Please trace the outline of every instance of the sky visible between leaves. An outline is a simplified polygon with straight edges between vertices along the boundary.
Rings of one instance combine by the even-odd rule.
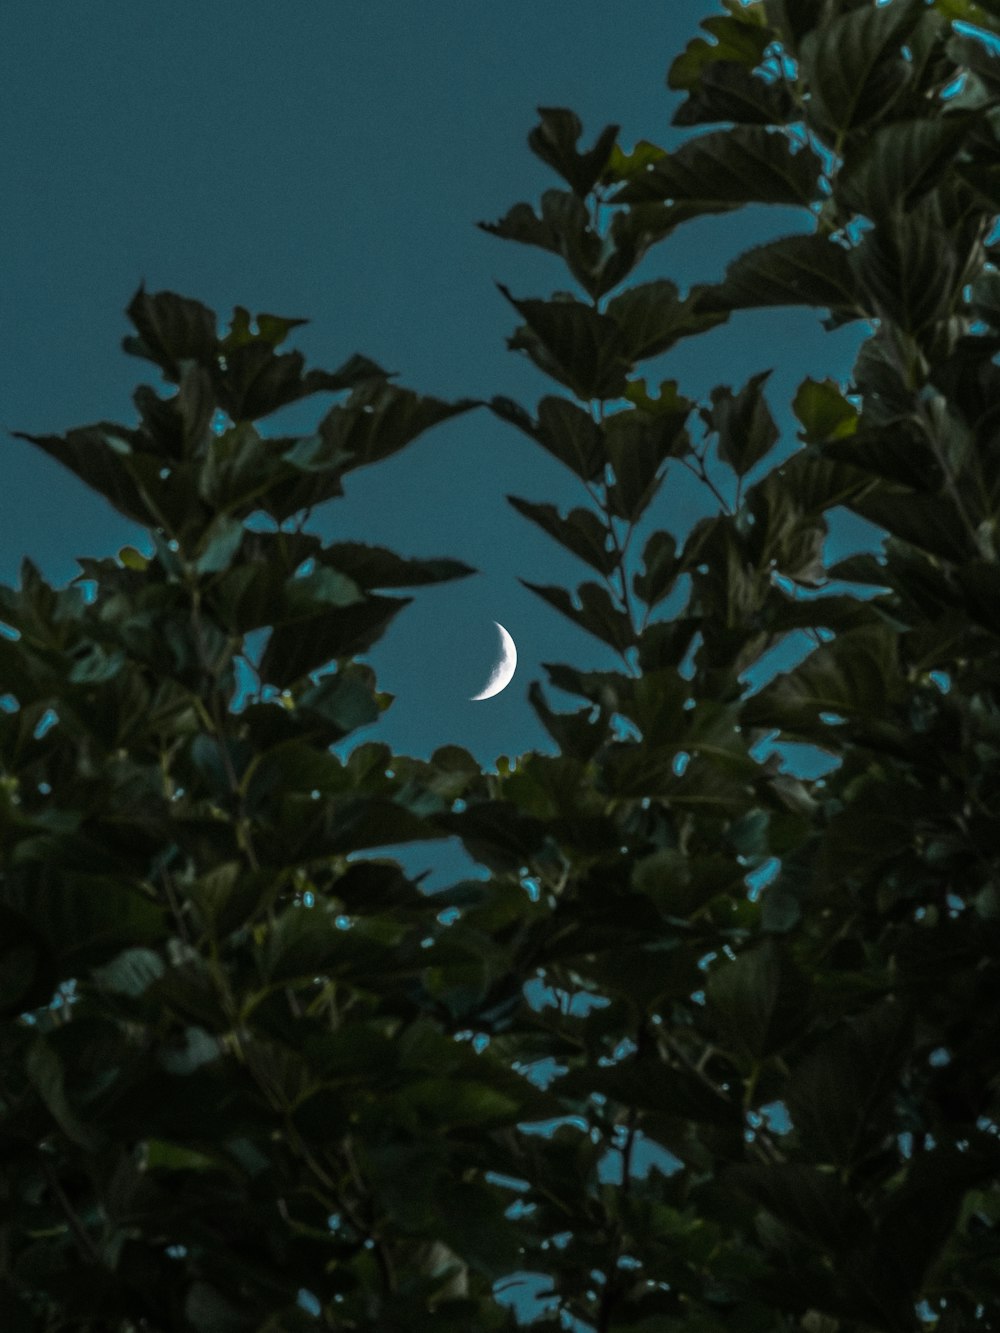
[[[665,88],[666,68],[718,4],[634,0],[624,9],[587,0],[569,6],[510,0],[501,5],[306,0],[280,9],[262,0],[208,6],[187,1],[101,6],[8,0],[0,17],[1,176],[5,189],[0,255],[2,486],[0,493],[0,581],[14,586],[25,553],[57,587],[78,574],[75,556],[111,556],[128,543],[150,552],[143,528],[124,518],[59,464],[8,432],[58,433],[102,419],[138,422],[131,394],[140,381],[165,389],[153,367],[121,352],[126,306],[140,282],[208,303],[225,329],[234,306],[312,321],[289,340],[311,365],[333,370],[357,350],[399,375],[397,383],[444,398],[510,396],[533,410],[539,396],[562,390],[504,344],[520,320],[494,285],[501,280],[520,298],[575,286],[557,257],[488,235],[474,226],[563,183],[526,148],[538,105],[570,107],[584,122],[583,148],[610,122],[627,150],[642,137],[673,149],[693,133],[668,124],[682,96]],[[307,528],[327,541],[349,539],[385,545],[405,555],[452,555],[480,571],[467,579],[421,590],[369,656],[381,688],[397,696],[387,714],[348,743],[379,737],[400,753],[426,758],[442,743],[463,744],[489,769],[499,756],[555,748],[527,702],[527,686],[549,660],[588,669],[616,669],[616,656],[521,586],[517,578],[570,586],[595,575],[507,505],[506,493],[567,508],[590,502],[580,482],[514,428],[479,408],[436,427],[397,456],[345,479],[346,496],[315,511]],[[798,447],[789,401],[804,376],[846,378],[867,325],[824,332],[819,313],[780,309],[733,314],[729,323],[643,365],[649,383],[676,378],[682,393],[704,403],[717,382],[738,388],[754,373],[774,367],[767,392],[783,438],[750,482]],[[681,287],[719,279],[736,253],[777,235],[813,230],[804,210],[758,206],[690,223],[647,257],[629,282],[670,276]],[[638,535],[665,526],[680,539],[718,504],[704,485],[677,463]],[[428,888],[469,872],[471,864],[454,842],[420,846],[404,857],[408,869],[432,868]],[[879,545],[880,529],[835,510],[826,552],[831,560]],[[518,673],[502,695],[475,703],[495,660],[497,620],[518,644]],[[310,433],[334,398],[319,394],[261,421],[265,434]],[[811,645],[797,632],[768,661],[767,674],[792,666]],[[804,776],[831,766],[817,750],[788,746],[788,764]],[[555,707],[578,707],[580,702],[550,689]],[[249,639],[258,655],[266,630]]]

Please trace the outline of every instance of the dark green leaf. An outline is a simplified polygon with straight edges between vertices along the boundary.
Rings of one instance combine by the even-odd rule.
[[[624,390],[626,373],[630,368],[628,354],[622,343],[619,323],[564,293],[552,301],[514,299],[506,287],[498,283],[500,290],[528,322],[506,341],[510,350],[524,350],[538,368],[567,386],[581,399],[619,397]]]
[[[675,90],[696,88],[706,70],[719,62],[733,62],[742,65],[749,71],[759,65],[772,34],[762,23],[760,12],[733,7],[728,17],[714,15],[701,21],[699,25],[715,40],[710,42],[700,37],[691,40],[683,53],[672,62],[667,79],[668,87]]]
[[[587,153],[578,153],[576,146],[582,132],[582,125],[576,114],[566,108],[537,107],[542,122],[531,131],[528,137],[529,146],[536,155],[560,174],[582,199],[588,195],[604,170],[617,138],[620,126],[608,125],[599,135],[593,148]]]
[[[616,558],[614,551],[608,549],[609,536],[606,528],[597,515],[590,510],[575,507],[565,518],[553,505],[533,503],[509,494],[506,499],[520,513],[534,522],[563,546],[603,574],[608,574],[615,568]]]
[[[743,477],[768,453],[780,434],[763,394],[763,386],[772,373],[773,369],[752,376],[735,396],[727,386],[712,389],[712,409],[700,413],[709,428],[719,433],[718,450],[720,459],[731,467],[738,477]]]
[[[768,82],[743,64],[733,60],[716,60],[701,67],[696,83],[688,89],[688,97],[674,113],[670,123],[677,127],[689,127],[697,124],[725,121],[743,124],[783,125],[796,120],[796,106],[784,82]]]
[[[810,32],[802,40],[800,54],[802,73],[811,92],[809,117],[829,131],[840,132],[859,128],[881,117],[908,82],[912,72],[899,50],[925,11],[923,0],[896,0],[892,5],[867,6],[842,14]]]
[[[861,318],[866,312],[860,304],[847,251],[832,241],[817,235],[792,235],[751,248],[728,265],[725,278],[720,285],[704,288],[697,309],[708,312],[790,305],[823,306],[850,310],[852,318]]]
[[[567,591],[559,587],[538,585],[519,579],[522,584],[532,590],[582,628],[622,652],[634,642],[634,635],[629,617],[614,605],[608,592],[603,586],[590,582],[582,584],[578,589],[579,607]]]
[[[784,1099],[801,1141],[814,1162],[847,1167],[862,1159],[891,1127],[893,1098],[899,1073],[909,1057],[913,1018],[906,1006],[890,997],[853,1019],[845,1019],[795,1066]]]
[[[711,131],[686,141],[676,151],[652,164],[613,197],[612,203],[634,203],[653,200],[689,201],[698,204],[700,212],[711,213],[753,202],[809,206],[817,196],[819,179],[824,168],[821,158],[810,148],[801,148],[793,154],[791,141],[782,133],[774,133],[759,125],[739,125],[727,130]]]
[[[963,141],[978,118],[977,112],[945,115],[935,120],[919,119],[896,121],[878,128],[853,153],[834,180],[834,198],[851,212],[864,214],[873,219],[882,219],[894,211],[906,212],[938,182],[957,155]]]
[[[758,1163],[743,1163],[726,1166],[721,1178],[755,1202],[759,1203],[815,1246],[840,1255],[869,1243],[873,1227],[868,1216],[849,1190],[834,1177],[820,1172],[810,1164],[795,1162],[779,1162],[766,1165]]]
[[[680,572],[676,554],[676,543],[671,534],[661,531],[650,534],[643,552],[643,572],[633,575],[633,590],[649,607],[658,604],[672,591]]]
[[[192,360],[203,366],[210,364],[217,354],[218,340],[215,314],[200,302],[180,297],[171,292],[147,293],[141,284],[126,310],[128,317],[137,330],[140,337],[127,336],[122,343],[124,351],[151,361],[162,369],[166,380],[176,383],[181,379],[181,361]]]
[[[618,344],[629,361],[634,362],[661,354],[683,338],[702,333],[725,321],[725,312],[706,313],[701,306],[703,288],[694,288],[684,300],[679,299],[677,286],[668,279],[659,279],[624,291],[609,302],[605,312],[619,328]]]
[[[390,622],[411,599],[369,595],[362,603],[338,607],[334,605],[319,614],[296,618],[276,625],[269,639],[259,666],[261,679],[282,688],[291,687],[305,676],[336,659],[347,658],[367,651],[382,635]]]
[[[756,1062],[784,1049],[807,1026],[809,990],[806,982],[771,939],[741,954],[733,961],[719,958],[711,968],[705,990],[710,1013],[718,1024],[725,1044],[734,1048],[745,1060]]]

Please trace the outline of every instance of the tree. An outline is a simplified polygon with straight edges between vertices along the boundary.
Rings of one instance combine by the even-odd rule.
[[[310,537],[300,516],[340,492],[340,478],[475,402],[446,404],[400,388],[362,356],[328,375],[277,349],[297,322],[238,309],[224,339],[205,306],[169,293],[135,295],[126,349],[158,365],[175,396],[137,391],[138,428],[103,423],[59,437],[28,436],[151,532],[155,554],[80,561],[98,596],[50,588],[25,560],[19,589],[0,588],[0,678],[16,706],[0,713],[0,1066],[4,1328],[78,1330],[502,1329],[514,1326],[491,1286],[517,1268],[547,1273],[559,1306],[534,1326],[557,1328],[562,1311],[598,1330],[866,1333],[1000,1328],[1000,894],[1000,576],[998,572],[1000,280],[990,230],[999,208],[996,69],[982,36],[1000,32],[996,1],[730,0],[669,68],[681,126],[721,123],[669,153],[645,141],[626,153],[609,125],[584,152],[573,112],[544,107],[529,145],[565,182],[486,229],[559,254],[586,297],[508,298],[524,321],[509,341],[560,386],[531,411],[502,398],[488,405],[574,471],[591,502],[570,512],[516,496],[510,502],[598,574],[575,590],[528,585],[621,656],[621,672],[545,664],[550,685],[584,702],[558,713],[535,682],[528,694],[559,752],[526,754],[489,776],[457,746],[416,762],[369,741],[339,760],[328,750],[390,703],[357,658],[407,602],[376,591],[465,576],[467,566]],[[827,308],[826,328],[869,322],[849,386],[806,379],[793,399],[803,448],[747,486],[778,438],[760,373],[696,406],[669,380],[652,393],[636,367],[741,310],[768,304]],[[625,286],[645,252],[690,219],[753,202],[802,205],[817,227],[740,254],[719,283],[681,292],[667,279]],[[683,540],[655,529],[637,561],[629,543],[672,466],[704,467],[712,439],[736,497]],[[392,861],[348,861],[356,850],[457,833],[491,877],[425,896]],[[825,512],[840,504],[888,530],[884,553],[824,565]],[[319,388],[347,394],[305,439],[263,438],[253,422]],[[799,779],[752,752],[773,737],[815,743],[841,762],[825,779]],[[751,693],[744,673],[796,628],[817,640],[804,662]],[[233,713],[234,663],[247,631],[272,626],[253,703]],[[640,1135],[666,1148],[679,1167],[639,1179],[631,1168]],[[528,1004],[523,986],[538,977],[562,1000],[557,1010]],[[543,1059],[559,1064],[546,1088],[525,1075]],[[620,1153],[620,1182],[599,1177],[607,1149]],[[549,1138],[520,1128],[567,1118]],[[75,1003],[45,1006],[73,978]],[[259,509],[276,531],[243,525]]]

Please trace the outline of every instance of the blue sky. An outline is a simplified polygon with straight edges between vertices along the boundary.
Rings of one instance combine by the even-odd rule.
[[[694,133],[668,124],[681,98],[664,85],[668,64],[718,6],[698,0],[678,6],[634,0],[626,13],[586,0],[571,9],[519,0],[493,7],[443,0],[429,6],[312,0],[281,8],[255,0],[240,5],[44,6],[9,0],[0,19],[2,48],[0,177],[6,186],[0,269],[3,489],[0,499],[0,581],[15,585],[24,553],[59,587],[79,573],[75,556],[110,556],[129,543],[151,550],[143,531],[12,430],[51,434],[102,419],[136,422],[131,394],[141,381],[163,388],[151,366],[121,352],[125,307],[140,283],[203,300],[227,323],[234,305],[311,320],[291,340],[312,365],[333,369],[358,350],[399,375],[398,383],[445,398],[510,396],[530,407],[557,387],[504,343],[520,319],[494,285],[501,281],[517,296],[546,296],[574,282],[556,257],[491,236],[476,226],[562,182],[526,148],[538,105],[571,107],[583,119],[585,147],[612,121],[626,149],[643,137],[670,149]],[[527,686],[548,660],[593,670],[618,666],[612,653],[520,585],[518,578],[572,586],[593,574],[506,504],[506,493],[568,507],[589,502],[578,481],[512,427],[480,408],[433,429],[397,457],[346,478],[346,496],[316,510],[308,527],[327,540],[350,538],[386,545],[406,555],[451,555],[480,571],[466,580],[422,590],[370,655],[381,687],[397,696],[388,714],[356,739],[381,738],[401,753],[425,758],[442,743],[463,744],[484,764],[552,744],[527,702]],[[804,376],[846,378],[866,325],[823,331],[820,311],[750,311],[644,365],[649,379],[676,378],[681,392],[702,402],[717,382],[739,388],[750,375],[773,366],[768,395],[783,434],[778,456],[798,448],[789,400]],[[721,278],[728,260],[754,243],[813,226],[803,209],[757,207],[693,222],[650,254],[631,281],[668,276],[682,287]],[[646,523],[682,536],[717,504],[701,482],[677,465]],[[518,672],[502,695],[469,703],[489,677],[496,645],[495,620],[506,626],[518,644]],[[877,545],[878,529],[845,513],[832,515],[829,558]],[[332,400],[323,394],[262,421],[264,433],[310,432]],[[432,883],[447,883],[467,861],[456,844],[407,855],[408,868],[436,866]],[[798,633],[775,654],[769,672],[804,655],[810,643]],[[580,702],[550,690],[557,707]]]

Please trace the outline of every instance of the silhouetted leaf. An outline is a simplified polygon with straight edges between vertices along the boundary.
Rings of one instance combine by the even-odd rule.
[[[746,124],[778,125],[793,122],[796,117],[795,103],[783,82],[768,82],[743,64],[731,59],[719,59],[701,66],[696,83],[688,87],[688,97],[674,113],[670,123],[677,127],[687,127],[708,122],[725,121]]]
[[[618,344],[629,361],[634,362],[663,353],[682,338],[704,332],[724,321],[724,313],[716,311],[707,314],[701,306],[702,288],[693,289],[683,301],[679,299],[677,286],[666,278],[624,290],[607,304],[606,313],[617,324],[620,334]]]
[[[565,108],[537,107],[542,122],[529,133],[528,142],[533,152],[561,175],[581,198],[587,196],[605,168],[619,131],[619,125],[609,125],[602,130],[591,150],[582,154],[575,148],[582,132],[582,125],[576,114]]]
[[[911,70],[899,50],[925,11],[923,0],[897,0],[891,5],[861,8],[841,15],[807,33],[801,43],[800,58],[802,73],[811,88],[810,119],[833,132],[853,130],[881,117],[910,80]]]
[[[614,552],[608,549],[608,532],[596,514],[590,510],[575,508],[564,518],[553,505],[532,503],[509,494],[506,499],[520,513],[534,522],[563,546],[603,574],[609,573],[615,568],[616,558]]]
[[[600,585],[590,582],[582,584],[578,590],[579,608],[574,602],[570,594],[560,587],[537,585],[523,579],[518,579],[522,584],[532,590],[582,628],[613,647],[622,651],[633,643],[633,636],[631,625],[627,614],[615,607],[607,590]]]
[[[852,156],[835,178],[834,197],[851,212],[864,214],[873,219],[882,219],[894,211],[906,211],[940,180],[954,159],[963,141],[978,118],[975,112],[958,115],[946,115],[936,120],[917,119],[895,122],[879,127]]]
[[[859,319],[864,313],[859,301],[847,251],[830,240],[817,235],[792,235],[751,248],[727,266],[725,280],[716,286],[704,289],[697,308],[705,312],[789,305],[843,307]]]
[[[793,154],[790,139],[758,125],[738,125],[729,130],[712,131],[686,141],[672,153],[652,163],[647,170],[630,181],[613,198],[614,203],[634,203],[651,200],[686,200],[705,205],[704,212],[717,212],[720,206],[732,208],[753,202],[809,206],[816,196],[823,167],[821,158],[810,148],[801,148]]]
[[[736,395],[726,386],[712,390],[712,409],[700,413],[709,428],[719,433],[718,450],[720,459],[732,467],[738,477],[744,477],[770,450],[779,437],[779,431],[763,395],[763,385],[774,371],[768,370],[752,376]]]
[[[513,298],[506,287],[498,283],[500,290],[528,322],[506,341],[510,350],[524,350],[538,368],[568,387],[581,399],[618,397],[624,389],[626,373],[630,366],[627,350],[622,343],[618,322],[565,294],[550,301]]]

